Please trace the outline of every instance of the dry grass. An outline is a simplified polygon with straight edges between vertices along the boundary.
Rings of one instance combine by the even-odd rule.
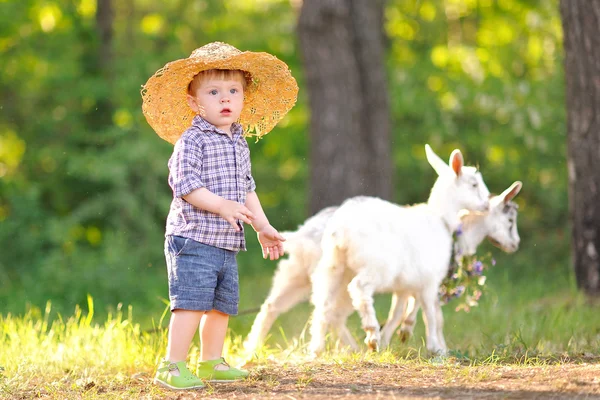
[[[131,309],[111,315],[101,324],[93,322],[93,300],[89,298],[87,314],[78,309],[71,317],[52,316],[50,302],[44,312],[33,309],[22,317],[0,316],[0,399],[184,399],[203,398],[226,399],[330,399],[348,397],[357,399],[444,398],[510,398],[541,399],[564,398],[600,399],[600,355],[598,348],[599,332],[595,309],[577,303],[577,307],[543,305],[547,316],[527,325],[517,320],[531,318],[531,308],[539,307],[537,302],[512,315],[514,325],[528,328],[513,330],[509,325],[495,336],[485,333],[486,324],[479,322],[462,331],[448,323],[449,337],[460,336],[462,341],[450,340],[466,350],[453,352],[449,357],[430,357],[424,352],[419,332],[407,347],[396,343],[392,349],[379,353],[354,353],[332,352],[316,360],[307,358],[302,334],[286,338],[282,331],[279,340],[248,358],[241,350],[241,336],[232,334],[226,344],[226,357],[234,365],[245,365],[252,371],[249,379],[243,382],[210,386],[198,391],[178,392],[164,390],[152,384],[155,366],[163,354],[166,338],[164,321],[158,321],[156,329],[143,331],[133,318]],[[198,354],[198,346],[192,346],[189,363],[194,364]],[[477,342],[479,336],[470,331],[477,325],[486,341]],[[472,321],[477,321],[477,314],[470,314]],[[457,320],[465,316],[450,315]]]
[[[332,359],[328,361],[283,363],[276,361],[265,361],[251,365],[251,375],[247,381],[237,383],[208,386],[203,390],[184,392],[167,391],[153,385],[151,381],[152,370],[148,369],[128,376],[122,373],[109,376],[108,371],[93,376],[68,373],[57,375],[29,377],[27,384],[11,388],[10,379],[5,378],[2,387],[3,398],[18,399],[40,398],[55,399],[189,399],[200,398],[223,399],[298,399],[302,398],[327,399],[350,397],[358,399],[409,398],[503,398],[536,399],[570,398],[600,399],[600,364],[595,360],[565,360],[558,362],[538,362],[534,365],[520,364],[464,365],[451,358],[437,362],[422,360],[399,360],[393,363],[370,361],[368,356],[361,361],[348,362],[340,359]]]

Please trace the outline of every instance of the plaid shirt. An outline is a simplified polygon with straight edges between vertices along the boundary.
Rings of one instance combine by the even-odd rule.
[[[213,193],[226,199],[245,204],[247,192],[255,191],[256,186],[251,173],[250,153],[247,142],[242,135],[242,126],[236,123],[232,127],[232,138],[199,116],[195,116],[191,127],[185,131],[175,145],[173,153],[168,163],[169,171],[169,184],[173,191],[174,196],[167,219],[166,235],[176,235],[192,239],[208,245],[233,251],[246,250],[244,237],[243,222],[237,221],[242,230],[237,233],[228,222],[218,215],[195,207],[182,198],[196,189],[205,187]]]

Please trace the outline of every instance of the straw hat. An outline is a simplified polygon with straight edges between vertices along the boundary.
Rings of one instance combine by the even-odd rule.
[[[141,92],[143,100],[142,110],[148,122],[160,137],[173,144],[190,125],[195,114],[189,106],[187,100],[188,86],[195,75],[202,71],[212,69],[232,69],[244,71],[250,74],[251,80],[244,92],[244,105],[239,121],[243,126],[245,136],[255,136],[259,138],[268,133],[285,115],[295,105],[298,89],[297,84],[286,64],[272,55],[262,52],[241,51],[225,43],[213,42],[194,50],[190,57],[170,62],[156,72],[143,87]]]

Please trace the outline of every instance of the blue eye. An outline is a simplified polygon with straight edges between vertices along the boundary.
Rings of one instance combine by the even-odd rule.
[[[233,94],[237,93],[238,91],[238,90],[234,88],[235,89],[230,89],[230,93]]]
[[[218,93],[217,90],[214,89],[209,92],[211,95],[216,95]]]

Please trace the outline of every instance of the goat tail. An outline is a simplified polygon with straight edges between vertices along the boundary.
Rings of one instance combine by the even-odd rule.
[[[321,255],[321,250],[319,244],[309,237],[297,232],[284,232],[283,235],[286,239],[283,243],[284,253],[289,255],[291,259],[298,260],[295,262],[300,262],[309,271],[313,270]]]
[[[311,301],[316,307],[328,307],[330,302],[334,301],[342,284],[344,269],[344,248],[339,244],[337,232],[326,232],[323,236],[321,243],[321,256],[314,271],[311,276],[313,290],[312,294]]]
[[[309,349],[312,354],[316,355],[320,353],[324,350],[325,342],[325,336],[331,320],[335,320],[334,315],[336,311],[336,302],[338,295],[344,284],[343,280],[344,272],[343,264],[341,261],[343,256],[341,247],[337,243],[337,238],[334,231],[325,231],[321,243],[321,248],[322,254],[311,277],[312,283],[312,292],[311,301],[314,306],[310,327],[311,341],[309,345]]]
[[[297,232],[293,231],[285,231],[280,233],[286,240],[282,242],[285,254],[291,254],[295,253],[303,248],[309,241],[305,236]]]

